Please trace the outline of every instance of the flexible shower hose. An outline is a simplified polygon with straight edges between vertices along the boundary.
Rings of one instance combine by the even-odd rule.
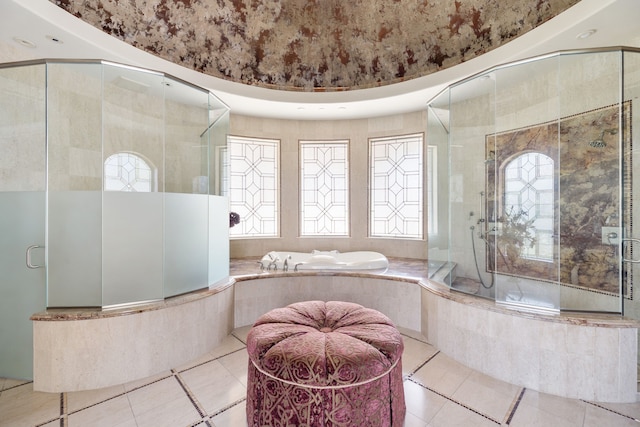
[[[472,225],[470,228],[471,234],[472,249],[473,251],[475,265],[478,276],[479,279],[482,286],[486,289],[491,289],[494,285],[494,277],[493,272],[491,276],[492,280],[490,287],[485,284],[481,275],[478,263],[475,244],[474,232],[475,226]]]

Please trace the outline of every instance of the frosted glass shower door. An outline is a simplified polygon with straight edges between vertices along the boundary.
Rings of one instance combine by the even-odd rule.
[[[28,268],[26,255],[29,246],[32,266],[45,266],[45,135],[44,112],[44,65],[0,69],[0,154],[0,246],[0,377],[31,379],[33,375],[33,335],[30,315],[45,309],[45,271],[44,267]]]

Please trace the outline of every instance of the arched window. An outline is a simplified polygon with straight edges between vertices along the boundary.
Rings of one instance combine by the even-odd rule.
[[[504,169],[504,215],[513,217],[520,214],[520,220],[529,223],[530,232],[534,238],[534,245],[525,244],[521,254],[523,258],[545,261],[553,261],[554,206],[554,163],[553,159],[543,154],[534,152],[528,152],[517,156],[507,163]]]
[[[148,162],[138,155],[127,152],[120,152],[110,156],[105,160],[104,167],[104,191],[146,192],[155,191],[155,168],[152,168]]]

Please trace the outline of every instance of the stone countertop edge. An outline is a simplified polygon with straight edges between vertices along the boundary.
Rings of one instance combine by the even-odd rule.
[[[274,278],[310,276],[340,276],[377,279],[409,283],[414,283],[440,297],[459,303],[495,312],[532,319],[575,325],[616,328],[640,328],[640,321],[614,314],[564,312],[558,313],[547,313],[504,306],[494,301],[450,290],[446,285],[427,279],[427,260],[389,257],[390,268],[383,272],[344,271],[260,271],[257,258],[232,259],[229,280],[216,286],[199,290],[154,302],[111,309],[91,308],[53,308],[31,315],[31,321],[54,321],[87,320],[129,315],[168,308],[210,297],[227,289],[237,282]]]

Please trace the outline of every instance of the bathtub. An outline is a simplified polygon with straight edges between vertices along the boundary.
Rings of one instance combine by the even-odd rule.
[[[310,253],[283,251],[273,251],[266,254],[259,262],[261,269],[270,270],[296,271],[311,270],[386,270],[389,264],[387,258],[383,255],[377,252],[367,251],[356,251],[343,253],[336,251],[319,251],[315,250]]]

